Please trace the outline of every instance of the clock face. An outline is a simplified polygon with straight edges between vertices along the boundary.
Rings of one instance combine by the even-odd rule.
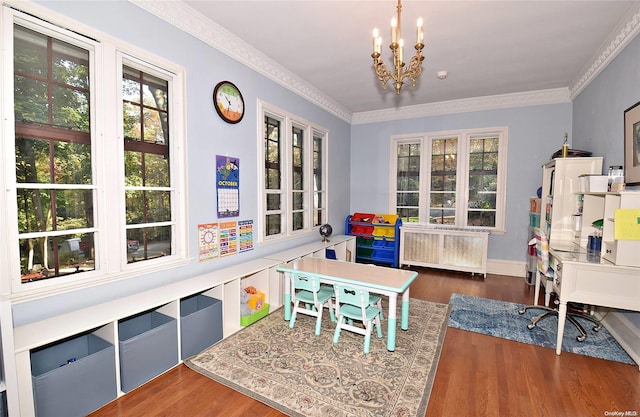
[[[244,101],[241,93],[237,87],[232,83],[228,81],[222,81],[216,85],[213,95],[214,105],[219,116],[225,121],[229,123],[239,123],[244,114]]]

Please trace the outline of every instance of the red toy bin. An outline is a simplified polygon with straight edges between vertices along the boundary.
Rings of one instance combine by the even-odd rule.
[[[361,213],[355,212],[351,217],[350,221],[353,222],[357,222],[372,223],[375,216],[375,214],[369,213]]]

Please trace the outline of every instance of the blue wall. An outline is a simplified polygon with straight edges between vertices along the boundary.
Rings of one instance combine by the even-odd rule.
[[[625,110],[640,101],[640,37],[637,37],[574,99],[573,131],[579,147],[593,151],[595,155],[605,156],[603,166],[606,173],[609,165],[624,165],[624,124],[623,119]]]
[[[506,234],[490,236],[489,259],[512,261],[525,261],[529,203],[541,182],[541,167],[560,146],[564,132],[569,132],[572,147],[605,156],[605,166],[622,163],[622,116],[624,110],[640,99],[640,39],[632,42],[573,103],[533,106],[499,110],[471,112],[351,126],[347,123],[193,37],[126,1],[42,1],[42,5],[105,33],[186,67],[188,156],[188,206],[191,256],[197,259],[197,224],[215,222],[214,157],[219,154],[239,157],[241,166],[240,219],[257,219],[257,184],[253,179],[258,176],[256,100],[260,99],[329,129],[329,194],[330,221],[336,233],[342,233],[345,216],[355,211],[389,212],[389,139],[393,135],[485,127],[507,126],[509,130],[506,218]],[[186,267],[21,304],[14,305],[14,319],[18,325],[94,304],[166,283],[173,282],[298,245],[313,238],[308,237],[274,245],[258,247],[250,252],[202,263],[195,261]],[[237,125],[226,124],[218,118],[213,108],[211,96],[213,88],[221,80],[231,80],[242,89],[247,109],[243,122]]]
[[[351,211],[378,212],[389,212],[389,167],[390,137],[394,135],[431,132],[450,130],[505,126],[509,128],[506,215],[506,231],[504,235],[490,235],[488,254],[489,259],[516,261],[525,261],[529,219],[529,198],[536,195],[537,188],[541,186],[542,176],[541,165],[550,159],[552,154],[561,147],[564,132],[571,134],[571,103],[566,103],[464,113],[358,125],[352,127],[351,151],[352,157],[351,186]]]
[[[132,4],[124,1],[45,1],[40,4],[120,40],[172,61],[186,68],[188,201],[190,255],[195,259],[189,266],[127,280],[20,304],[14,306],[14,321],[19,325],[126,295],[163,284],[173,282],[296,246],[321,237],[314,235],[277,244],[257,246],[253,251],[200,263],[198,259],[197,224],[216,222],[215,175],[215,155],[227,155],[240,158],[240,217],[234,220],[258,219],[256,203],[258,196],[257,182],[258,172],[257,122],[257,101],[260,99],[327,129],[329,133],[328,157],[332,164],[329,173],[329,223],[336,225],[335,234],[343,232],[344,219],[349,212],[349,183],[343,179],[350,176],[349,151],[350,125],[294,93],[223,54],[199,40]],[[220,80],[230,80],[240,87],[245,100],[246,111],[243,121],[235,125],[226,124],[217,116],[212,103],[213,88]]]
[[[604,162],[603,166],[606,172],[609,165],[624,165],[624,125],[623,116],[625,110],[640,101],[640,37],[636,37],[585,89],[574,101],[574,131],[579,144],[585,148],[592,147],[595,154],[604,156]],[[621,314],[634,325],[636,334],[640,334],[640,313],[622,312]],[[640,189],[639,185],[627,189]]]

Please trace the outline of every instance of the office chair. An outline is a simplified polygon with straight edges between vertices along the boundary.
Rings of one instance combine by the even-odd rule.
[[[546,235],[542,230],[536,228],[535,237],[530,244],[535,240],[537,260],[537,275],[536,280],[546,279],[545,288],[549,285],[553,285],[554,277],[554,270],[550,267],[549,260],[549,247]],[[583,327],[575,318],[579,318],[590,321],[594,324],[593,330],[597,332],[602,328],[602,324],[595,317],[577,308],[575,303],[568,303],[567,310],[566,319],[575,326],[580,334],[576,338],[580,343],[587,338],[587,334]],[[538,309],[543,310],[543,313],[533,318],[527,326],[530,331],[542,320],[548,317],[558,316],[558,310],[559,300],[555,292],[550,292],[551,295],[553,307],[534,305],[525,306],[519,309],[518,313],[523,314],[527,311],[533,309]]]

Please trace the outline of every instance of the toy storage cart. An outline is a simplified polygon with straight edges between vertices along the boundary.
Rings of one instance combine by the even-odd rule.
[[[385,264],[394,267],[398,267],[399,257],[399,240],[400,235],[399,231],[402,221],[397,214],[389,214],[355,213],[346,217],[345,229],[347,234],[356,236],[356,262],[381,264]]]

